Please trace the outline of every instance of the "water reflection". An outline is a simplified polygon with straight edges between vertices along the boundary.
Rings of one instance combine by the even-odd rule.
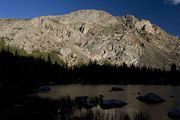
[[[58,99],[63,96],[69,96],[72,98],[74,98],[78,96],[95,96],[104,95],[104,99],[119,99],[127,102],[129,104],[128,105],[120,109],[129,113],[133,113],[139,111],[141,111],[146,112],[150,114],[152,119],[165,120],[170,120],[167,116],[168,111],[172,109],[174,107],[180,107],[180,95],[179,97],[180,91],[180,86],[176,86],[146,85],[135,85],[119,86],[125,90],[123,91],[110,91],[112,86],[113,85],[63,85],[59,86],[50,86],[52,90],[46,93],[39,93],[38,95],[41,97],[45,98]],[[144,95],[152,92],[158,94],[166,100],[166,102],[160,104],[150,105],[141,102],[136,99],[136,98],[139,94]]]

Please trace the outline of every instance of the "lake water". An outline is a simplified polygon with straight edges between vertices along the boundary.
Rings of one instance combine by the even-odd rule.
[[[141,111],[146,112],[151,116],[151,120],[170,120],[167,115],[168,111],[175,107],[180,107],[180,86],[173,86],[153,85],[131,85],[119,86],[125,90],[123,91],[116,91],[110,92],[112,85],[59,85],[57,86],[50,86],[52,90],[46,93],[38,93],[39,96],[45,98],[58,99],[61,97],[65,96],[69,96],[72,98],[79,96],[95,96],[104,95],[104,99],[119,99],[124,101],[128,103],[128,105],[122,108],[119,109],[122,111],[126,111],[124,112],[132,113],[137,111]],[[138,93],[139,92],[143,95],[147,94],[152,92],[162,97],[167,101],[161,104],[149,105],[141,102],[136,99],[137,96],[139,96]],[[174,97],[169,97],[172,96]]]

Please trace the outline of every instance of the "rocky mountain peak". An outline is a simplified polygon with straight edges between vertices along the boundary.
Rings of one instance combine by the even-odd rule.
[[[110,14],[106,12],[100,10],[96,11],[98,10],[78,10],[80,11],[73,12],[62,17],[65,18],[62,20],[68,23],[75,23],[79,22],[86,23],[93,23],[103,25],[108,25],[117,23],[117,20]]]
[[[116,18],[110,14],[106,12],[99,10],[80,10],[78,11],[72,12],[69,14],[67,14],[63,16],[45,16],[39,17],[32,19],[32,23],[38,23],[36,22],[40,23],[50,21],[56,22],[56,23],[60,22],[64,24],[79,23],[81,22],[82,23],[96,24],[103,25],[107,25],[116,24],[117,22]]]
[[[13,46],[23,49],[29,53],[35,50],[46,52],[50,52],[54,51],[58,54],[59,58],[66,62],[69,66],[76,65],[80,63],[87,63],[90,61],[96,61],[100,64],[107,63],[121,65],[125,63],[130,66],[132,64],[136,66],[143,67],[163,69],[170,69],[171,65],[175,64],[180,67],[180,42],[177,38],[170,35],[158,27],[147,20],[142,19],[138,19],[131,15],[122,16],[122,17],[113,16],[107,12],[94,10],[80,10],[61,16],[45,16],[34,18],[31,20],[22,20],[0,19],[0,37],[7,38],[6,43]]]

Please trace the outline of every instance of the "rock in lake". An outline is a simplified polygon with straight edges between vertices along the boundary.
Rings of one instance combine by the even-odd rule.
[[[175,120],[179,119],[178,120],[180,119],[180,109],[176,108],[172,109],[169,113],[168,111],[168,117],[172,119],[177,119]]]
[[[90,97],[87,96],[79,96],[75,98],[75,102],[78,104],[84,104],[88,102],[88,98]]]
[[[83,107],[87,109],[90,109],[96,106],[97,105],[91,102],[89,102],[89,97],[87,96],[79,96],[75,98],[75,101],[79,107]]]
[[[103,109],[107,109],[116,108],[120,108],[126,105],[127,105],[127,103],[123,101],[119,100],[111,99],[109,100],[105,100],[100,103],[100,107]]]
[[[146,96],[141,96],[137,97],[138,100],[148,104],[155,104],[165,102],[165,100],[159,96],[153,93],[149,93],[149,94],[144,95]]]
[[[41,92],[47,92],[51,90],[49,86],[40,86],[38,90]]]
[[[84,108],[89,109],[90,109],[96,106],[96,105],[97,104],[91,103],[87,102],[89,103],[84,103],[83,106]]]

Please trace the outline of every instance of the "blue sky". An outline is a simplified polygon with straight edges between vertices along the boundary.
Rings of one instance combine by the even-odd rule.
[[[135,15],[136,17],[150,20],[152,23],[156,24],[162,28],[166,31],[174,35],[179,36],[180,36],[180,0],[0,0],[0,18],[32,18],[37,16],[52,15],[62,15],[69,12],[82,9],[98,9],[106,11],[114,15],[119,16],[130,14]]]

